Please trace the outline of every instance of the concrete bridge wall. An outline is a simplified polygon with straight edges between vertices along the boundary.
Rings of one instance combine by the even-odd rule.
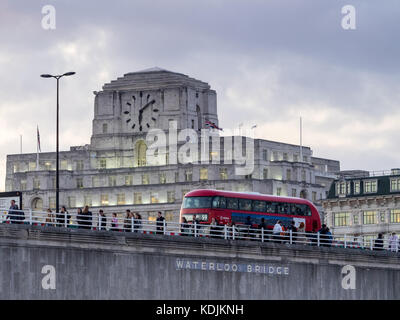
[[[400,254],[385,252],[371,252],[354,249],[320,248],[303,245],[283,245],[245,241],[233,241],[185,237],[159,236],[112,232],[98,232],[52,228],[0,225],[0,299],[400,299]]]

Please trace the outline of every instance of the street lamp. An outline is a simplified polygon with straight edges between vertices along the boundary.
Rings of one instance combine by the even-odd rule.
[[[57,81],[57,105],[56,132],[56,213],[60,212],[59,211],[59,79],[63,77],[64,76],[71,76],[75,74],[75,72],[68,72],[61,75],[42,74],[41,77],[46,78],[55,78]]]

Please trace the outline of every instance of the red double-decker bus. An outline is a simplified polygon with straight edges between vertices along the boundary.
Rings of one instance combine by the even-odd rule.
[[[226,224],[233,221],[236,225],[245,224],[249,216],[252,227],[257,228],[260,224],[263,217],[268,229],[272,229],[278,219],[286,229],[290,225],[291,221],[295,221],[295,225],[299,226],[302,221],[305,225],[305,231],[318,231],[321,227],[320,217],[316,208],[310,201],[300,198],[275,196],[256,193],[248,193],[203,189],[201,189],[189,192],[185,195],[180,212],[180,218],[185,217],[189,223],[193,221],[193,215],[201,223],[210,225],[212,218],[215,218],[219,224]]]

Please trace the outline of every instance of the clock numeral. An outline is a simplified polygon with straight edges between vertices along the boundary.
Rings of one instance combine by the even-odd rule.
[[[133,124],[132,129],[134,129],[136,124]]]
[[[128,119],[127,118],[126,123],[128,123],[132,120],[130,119]]]
[[[156,121],[156,119],[154,117],[150,118],[154,121]]]
[[[142,126],[141,127],[140,125],[139,130],[142,131]]]
[[[129,102],[127,102],[127,105],[131,106],[131,103]]]
[[[146,125],[149,129],[150,127],[150,126],[147,122]]]
[[[131,112],[127,111],[124,111],[124,114],[129,114]]]
[[[153,109],[153,112],[158,112],[160,110],[156,109]]]
[[[135,102],[136,98],[135,95],[134,97],[133,95],[132,98]]]

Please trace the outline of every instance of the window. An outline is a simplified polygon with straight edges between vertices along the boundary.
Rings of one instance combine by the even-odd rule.
[[[376,193],[377,191],[377,180],[365,180],[364,183],[364,193]]]
[[[292,188],[292,197],[296,197],[297,195],[297,190],[294,188]]]
[[[305,182],[306,182],[306,171],[304,169],[301,171],[302,181]]]
[[[179,172],[175,172],[175,182],[178,183],[179,181]]]
[[[221,197],[217,196],[213,198],[212,208],[213,207],[214,208],[226,208],[226,199],[225,197]]]
[[[166,182],[166,174],[164,173],[160,173],[159,176],[159,183],[161,184],[165,184]]]
[[[33,181],[33,189],[40,189],[40,179],[36,178],[34,178]]]
[[[292,181],[291,176],[291,169],[287,169],[286,172],[286,180],[290,181],[291,179]]]
[[[21,180],[20,185],[21,191],[25,191],[27,188],[27,181],[25,180]]]
[[[175,191],[168,191],[167,194],[167,202],[170,203],[174,203],[175,201]]]
[[[92,177],[92,187],[98,187],[100,186],[99,182],[99,178],[97,177]]]
[[[376,224],[377,222],[376,216],[377,212],[375,211],[370,210],[368,211],[364,211],[363,214],[363,224]]]
[[[211,208],[212,197],[186,197],[185,199],[184,197],[183,208]]]
[[[99,159],[99,169],[106,169],[107,167],[107,163],[106,159]]]
[[[36,169],[36,163],[34,162],[29,162],[29,171],[35,171]]]
[[[108,132],[108,124],[107,123],[103,123],[102,128],[102,133],[105,134]]]
[[[385,213],[383,212],[381,212],[379,216],[380,216],[380,221],[381,223],[385,223],[386,221]]]
[[[317,192],[313,191],[312,192],[312,201],[315,202],[317,201]]]
[[[75,167],[77,171],[85,170],[84,169],[84,164],[83,160],[79,160],[75,161]]]
[[[263,168],[263,179],[268,179],[268,168]]]
[[[222,180],[226,180],[228,177],[227,172],[227,168],[221,168],[219,169],[220,173],[220,179]]]
[[[119,193],[121,194],[117,194],[117,205],[125,205],[125,194],[123,193]]]
[[[253,200],[253,211],[261,212],[265,212],[266,210],[266,203],[265,201]]]
[[[298,154],[294,154],[293,156],[293,160],[294,162],[298,162],[298,158],[299,158]]]
[[[102,200],[100,201],[102,206],[107,206],[109,204],[108,195],[109,194],[102,194],[100,198]]]
[[[288,161],[288,154],[287,153],[283,153],[283,159],[284,161]]]
[[[307,162],[308,160],[307,156],[303,156],[303,162]]]
[[[142,184],[144,185],[149,184],[149,175],[147,174],[142,174]]]
[[[142,204],[142,194],[140,193],[134,193],[134,204]]]
[[[274,161],[278,161],[279,159],[279,155],[277,151],[274,151],[273,154],[273,159]]]
[[[390,211],[390,223],[400,223],[400,209],[393,209],[391,210]]]
[[[159,193],[155,193],[151,192],[150,195],[150,199],[151,203],[159,203],[158,194]]]
[[[354,186],[354,194],[360,194],[360,181],[355,181],[353,182]]]
[[[67,198],[68,202],[68,207],[70,208],[72,208],[76,207],[76,198],[73,196],[71,196]]]
[[[239,208],[240,210],[244,210],[251,211],[252,207],[252,201],[248,199],[239,199]]]
[[[89,195],[85,195],[84,198],[84,206],[88,206],[91,207],[92,205],[92,197]]]
[[[167,210],[169,211],[165,211],[165,220],[168,221],[173,221],[174,217],[173,211]]]
[[[109,176],[108,179],[108,186],[111,187],[117,186],[116,185],[116,176]]]
[[[136,142],[135,146],[136,164],[139,167],[146,166],[147,161],[146,158],[147,147],[146,143],[142,140],[140,140]]]
[[[78,189],[83,188],[83,178],[77,178],[76,181],[76,186]]]
[[[238,209],[238,199],[236,198],[226,198],[226,203],[227,209],[231,209],[236,210]]]
[[[277,188],[276,189],[276,195],[279,196],[281,195],[281,188],[279,187]]]
[[[17,161],[15,164],[14,162],[13,169],[13,173],[16,173],[20,171],[19,167],[19,163]]]
[[[353,215],[353,225],[358,225],[359,223],[359,217],[358,213],[354,214]]]
[[[347,212],[337,212],[339,213],[334,213],[334,219],[333,223],[335,227],[348,226],[350,222],[350,214]]]
[[[400,178],[394,178],[396,179],[391,179],[390,182],[391,182],[390,187],[390,191],[393,192],[400,191]]]
[[[206,168],[201,168],[200,171],[200,179],[201,181],[208,180],[208,169]]]
[[[52,163],[50,162],[45,162],[45,169],[46,171],[50,171],[52,167]],[[62,167],[59,169],[64,170],[66,169],[62,169]],[[61,162],[62,164],[62,161]]]
[[[128,186],[132,185],[133,183],[133,176],[131,175],[127,175],[129,176],[125,176],[125,185]]]
[[[267,149],[263,149],[262,158],[264,161],[268,161],[268,150]]]
[[[60,170],[68,170],[68,161],[66,160],[61,160],[60,166]],[[50,167],[49,171],[51,169],[51,165],[50,163]]]
[[[55,209],[56,205],[56,197],[49,197],[49,208],[51,209]]]
[[[185,170],[185,181],[188,182],[192,181],[192,171],[190,170]]]

